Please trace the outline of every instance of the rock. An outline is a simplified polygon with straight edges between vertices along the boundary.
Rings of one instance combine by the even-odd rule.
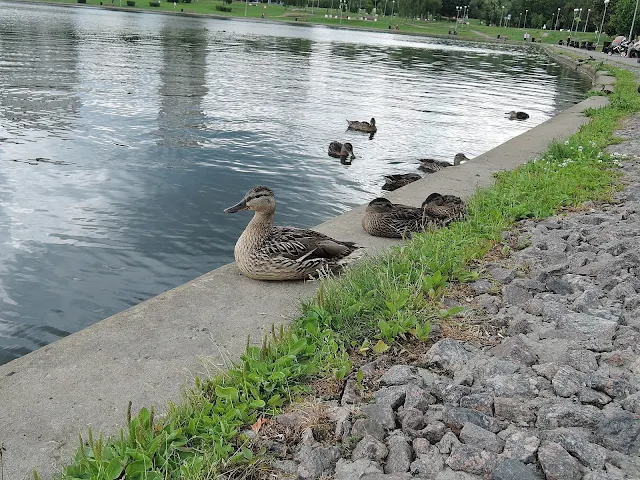
[[[340,405],[343,406],[349,404],[356,404],[360,402],[360,397],[356,390],[355,381],[351,378],[346,380],[345,384],[340,401]]]
[[[553,378],[552,383],[555,393],[559,396],[567,398],[579,392],[585,385],[586,380],[585,375],[571,367],[567,366],[561,366]]]
[[[532,369],[539,375],[545,378],[550,381],[551,381],[560,368],[560,366],[554,363],[544,363],[536,365],[532,365]]]
[[[412,480],[412,475],[408,473],[380,474],[377,473],[373,474],[367,474],[362,477],[361,480]]]
[[[338,439],[342,438],[345,433],[350,429],[350,424],[349,420],[351,413],[349,408],[342,407],[336,406],[328,408],[327,413],[330,420],[335,423],[334,433],[334,437]]]
[[[568,350],[566,357],[566,362],[568,365],[581,372],[588,373],[596,371],[598,368],[598,363],[595,355],[593,352],[586,350]]]
[[[542,316],[544,311],[544,303],[539,299],[533,298],[525,303],[522,308],[526,312],[532,315],[538,316]]]
[[[411,383],[422,383],[420,377],[414,372],[412,367],[408,365],[393,365],[384,373],[380,379],[380,384],[384,386],[404,385]]]
[[[297,473],[299,479],[315,479],[319,478],[323,475],[328,475],[332,473],[335,465],[340,456],[340,449],[337,447],[329,447],[315,446],[317,447],[302,446],[296,457],[300,462]]]
[[[483,480],[484,476],[475,475],[459,471],[455,471],[447,467],[437,475],[435,480]]]
[[[597,406],[602,406],[606,405],[611,401],[611,397],[610,397],[604,393],[594,390],[588,387],[583,387],[578,394],[578,398],[581,403],[594,405]]]
[[[446,431],[446,427],[444,423],[437,421],[428,424],[421,432],[422,436],[427,439],[430,443],[434,444],[439,442],[444,436]]]
[[[613,367],[620,368],[628,368],[637,360],[638,356],[630,349],[623,350],[618,350],[610,352],[605,352],[600,355],[600,365]]]
[[[423,413],[419,410],[412,408],[406,408],[408,409],[403,409],[401,413],[399,413],[399,420],[402,426],[403,432],[405,429],[420,430],[426,426],[426,422]]]
[[[472,445],[480,449],[500,454],[502,452],[505,444],[504,440],[500,439],[496,434],[468,422],[464,424],[464,425],[460,433],[460,440],[465,444]]]
[[[537,355],[526,345],[521,337],[517,336],[518,337],[512,337],[505,340],[499,345],[491,349],[489,352],[498,357],[510,360],[516,363],[527,365],[531,365],[537,362]]]
[[[603,371],[600,370],[590,376],[590,387],[596,390],[601,391],[614,398],[620,397],[624,398],[631,393],[633,389],[629,382],[623,378],[614,378],[610,377]]]
[[[485,279],[481,279],[470,283],[469,286],[473,289],[476,294],[484,294],[489,292],[492,290],[493,286],[491,282]]]
[[[552,402],[541,406],[538,412],[536,427],[544,429],[548,429],[562,427],[580,427],[593,428],[599,424],[604,416],[600,410],[595,407],[588,405],[581,405],[565,400],[564,401]]]
[[[465,408],[469,408],[483,413],[492,417],[493,413],[493,396],[487,393],[479,393],[466,396],[460,398],[460,406]]]
[[[410,446],[402,436],[395,435],[388,438],[388,443],[389,453],[384,468],[384,473],[403,473],[409,471],[410,465],[412,461],[412,450]]]
[[[367,435],[357,444],[352,453],[352,460],[355,461],[362,459],[370,459],[380,463],[386,458],[389,452],[385,444],[379,440],[369,435]]]
[[[502,396],[532,396],[537,393],[531,383],[529,378],[521,374],[513,374],[509,375],[496,375],[485,380],[486,387],[490,389],[495,397]]]
[[[473,347],[457,340],[445,338],[434,344],[426,353],[424,359],[426,364],[434,366],[452,374],[456,370],[463,367],[481,352]]]
[[[370,377],[374,376],[380,367],[386,363],[388,359],[388,355],[381,355],[370,362],[369,362],[360,367],[360,369],[363,373],[365,377]]]
[[[564,428],[560,428],[544,432],[544,439],[560,444],[564,449],[583,463],[594,470],[603,470],[605,466],[605,461],[607,457],[607,450],[601,446],[590,443],[583,437],[574,431]]]
[[[526,425],[535,421],[536,417],[537,406],[532,405],[527,399],[520,397],[496,397],[494,400],[494,410],[496,418],[513,422],[519,425]]]
[[[508,304],[522,306],[532,299],[532,294],[523,288],[513,284],[509,284],[502,287],[502,296],[504,301]]]
[[[539,460],[545,475],[548,480],[575,480],[582,478],[582,470],[578,461],[573,458],[562,446],[557,443],[551,442],[544,442],[539,449],[538,454],[538,460]]]
[[[381,441],[385,438],[385,431],[384,427],[371,418],[360,418],[354,422],[351,432],[351,436],[357,436],[364,437],[369,435]]]
[[[473,390],[469,387],[464,385],[460,385],[443,383],[443,384],[438,385],[437,389],[434,390],[434,393],[442,403],[458,404],[461,398],[470,394]]]
[[[585,348],[590,350],[603,351],[612,349],[612,340],[616,330],[617,323],[613,321],[603,319],[596,316],[579,313],[568,313],[560,318],[557,322],[557,328],[567,331],[569,335],[585,343]],[[591,340],[591,342],[585,342],[586,340]]]
[[[417,455],[417,459],[410,464],[410,471],[413,475],[423,479],[434,480],[437,476],[445,467],[444,460],[442,456],[436,448],[432,448],[428,452]]]
[[[403,404],[405,400],[406,396],[406,386],[394,386],[390,387],[383,388],[375,392],[374,396],[377,404],[383,404],[391,406],[392,409],[395,410]]]
[[[275,469],[288,474],[297,474],[298,467],[297,463],[291,460],[273,460],[272,465]]]
[[[614,286],[609,292],[607,296],[611,299],[619,301],[623,301],[627,298],[632,296],[636,294],[636,290],[632,284],[628,282],[621,282]]]
[[[427,454],[430,450],[430,445],[429,441],[425,438],[415,438],[412,443],[412,447],[416,455]]]
[[[460,442],[456,436],[451,432],[447,432],[440,441],[437,446],[441,454],[449,454],[454,446],[460,445]]]
[[[533,434],[522,431],[516,431],[505,438],[505,446],[503,452],[503,457],[508,458],[516,459],[526,463],[530,463],[534,461],[540,442],[539,438]]]
[[[454,470],[460,470],[469,473],[483,475],[488,475],[495,467],[498,456],[494,453],[485,451],[469,445],[457,445],[452,448],[452,452],[445,463]]]
[[[488,294],[483,294],[476,298],[476,300],[479,304],[481,306],[490,314],[494,314],[498,313],[499,309],[498,305],[498,301],[496,297]]]
[[[637,392],[631,395],[630,395],[620,402],[624,409],[636,414],[640,414],[640,392]]]
[[[429,405],[436,403],[436,399],[432,395],[425,391],[421,388],[414,385],[408,385],[406,389],[406,395],[404,404],[404,408],[414,408],[423,412],[424,412],[428,409]]]
[[[340,458],[337,463],[335,469],[335,480],[359,480],[364,476],[368,474],[382,473],[381,469],[374,461],[366,459],[358,460],[354,462],[350,462]]]
[[[507,284],[511,282],[516,276],[516,271],[508,269],[497,267],[489,270],[489,274],[491,275],[493,279],[502,284]]]
[[[300,411],[295,411],[278,415],[275,419],[276,423],[284,427],[290,427],[288,428],[298,429],[307,419],[306,415]]]
[[[640,456],[640,419],[635,415],[627,411],[621,411],[603,419],[597,427],[595,434],[595,442],[609,449],[618,451],[628,455]]]
[[[564,296],[572,294],[574,291],[573,287],[566,281],[559,278],[555,277],[550,279],[546,281],[546,286],[548,290],[556,294]]]
[[[367,417],[387,430],[392,430],[396,428],[395,414],[390,405],[380,404],[367,404],[361,406],[360,409]]]
[[[454,430],[458,430],[462,429],[464,424],[468,422],[481,427],[493,433],[499,432],[502,428],[501,423],[494,418],[472,409],[447,405],[445,405],[443,412],[443,423],[450,428]]]
[[[493,473],[493,480],[536,480],[536,477],[530,468],[526,466],[521,462],[515,459],[507,459],[500,462]]]

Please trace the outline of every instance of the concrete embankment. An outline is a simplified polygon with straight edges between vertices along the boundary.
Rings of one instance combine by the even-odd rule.
[[[314,294],[316,283],[268,283],[252,281],[242,276],[232,263],[21,358],[0,367],[0,442],[5,445],[4,466],[5,478],[19,479],[30,473],[32,468],[49,477],[76,449],[78,431],[85,432],[88,425],[112,435],[125,421],[126,404],[131,399],[134,412],[144,406],[155,405],[160,412],[169,400],[179,400],[181,389],[190,383],[194,374],[222,367],[228,358],[237,358],[244,348],[248,334],[256,340],[274,323],[286,322],[297,313],[299,299]],[[584,110],[604,106],[608,100],[603,97],[591,97],[542,124],[459,167],[446,169],[388,195],[392,201],[418,205],[428,193],[436,191],[469,197],[478,187],[491,185],[494,172],[515,168],[545,151],[550,141],[566,139],[587,121]],[[370,237],[359,227],[364,205],[317,226],[317,230],[339,238],[356,241],[375,251],[397,243],[391,240]]]

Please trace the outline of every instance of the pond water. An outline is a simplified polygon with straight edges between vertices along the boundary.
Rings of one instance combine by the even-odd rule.
[[[447,41],[408,36],[269,24],[6,3],[0,2],[0,365],[233,260],[233,244],[250,217],[225,215],[222,209],[237,202],[253,184],[271,185],[278,199],[277,223],[310,227],[381,194],[382,173],[415,172],[420,156],[451,160],[458,151],[474,157],[540,123],[579,100],[589,84],[536,52],[519,47]],[[331,140],[350,141],[358,158],[348,167],[325,154]],[[380,130],[374,138],[347,131],[345,118],[367,120],[375,116]],[[527,122],[506,121],[504,113],[516,108],[532,115]]]

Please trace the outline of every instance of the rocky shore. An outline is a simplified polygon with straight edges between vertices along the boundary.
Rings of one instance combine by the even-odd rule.
[[[278,478],[357,480],[395,480],[415,478],[443,480],[493,479],[498,480],[575,479],[596,480],[640,479],[640,164],[637,157],[621,157],[624,188],[615,194],[612,204],[592,205],[539,222],[523,221],[515,231],[505,233],[505,241],[519,247],[506,256],[483,264],[484,277],[471,284],[464,297],[448,301],[468,307],[459,323],[468,318],[479,319],[478,339],[449,338],[443,328],[433,327],[434,344],[418,358],[382,357],[362,366],[333,400],[316,399],[277,417],[256,434],[275,459],[272,464]],[[640,153],[639,142],[631,140],[613,148],[631,155]],[[640,138],[640,117],[628,121],[627,138]],[[481,332],[491,332],[483,340]]]

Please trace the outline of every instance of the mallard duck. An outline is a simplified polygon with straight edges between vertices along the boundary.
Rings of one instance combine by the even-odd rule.
[[[332,157],[338,158],[345,159],[350,156],[351,161],[356,158],[353,152],[353,148],[351,143],[347,142],[343,144],[336,141],[330,143],[328,150],[328,155]]]
[[[453,195],[442,195],[438,193],[431,193],[422,204],[422,207],[425,215],[448,222],[461,219],[466,216],[466,204],[460,197]]]
[[[384,175],[386,182],[382,187],[382,190],[391,191],[395,190],[418,180],[422,178],[419,174],[411,173],[406,174],[398,174]]]
[[[367,207],[362,221],[362,225],[365,231],[373,236],[392,238],[397,238],[410,237],[412,233],[423,231],[431,227],[437,227],[445,225],[447,221],[426,215],[423,208],[413,207],[400,204],[394,204],[385,198],[379,197],[371,201]]]
[[[354,121],[346,120],[348,124],[348,130],[352,130],[359,131],[367,133],[374,133],[378,130],[375,124],[375,118],[371,118],[370,122],[366,122]]]
[[[510,121],[515,119],[520,120],[525,120],[529,118],[529,116],[527,113],[519,111],[511,111],[506,113],[509,117]]]
[[[452,164],[448,162],[432,159],[418,159],[421,164],[418,168],[423,171],[430,173],[435,173],[446,167],[452,166]],[[463,161],[470,160],[462,153],[457,153],[454,157],[453,165],[455,166],[459,165]]]
[[[352,242],[339,241],[313,230],[291,227],[273,227],[273,219],[276,207],[275,197],[272,190],[264,186],[256,186],[247,192],[242,200],[234,206],[224,209],[225,213],[233,213],[244,210],[254,210],[255,214],[237,241],[234,250],[235,259],[240,270],[247,277],[259,280],[295,280],[316,277],[320,274],[338,271],[350,261],[352,254],[361,248]]]

